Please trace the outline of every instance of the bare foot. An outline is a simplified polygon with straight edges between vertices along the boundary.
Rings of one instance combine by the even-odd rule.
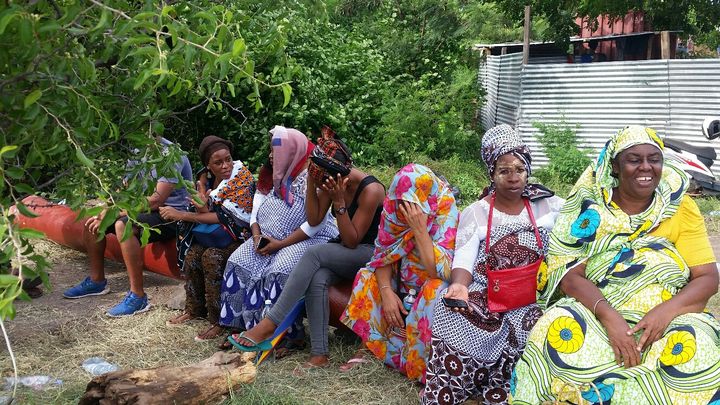
[[[187,312],[184,312],[180,315],[175,317],[170,319],[171,320],[166,321],[166,325],[169,326],[178,326],[183,324],[195,318],[193,315]]]
[[[195,339],[197,341],[201,341],[212,340],[220,336],[224,332],[225,328],[219,325],[215,324],[208,329],[196,336]]]
[[[276,329],[276,325],[272,321],[267,318],[265,318],[252,328],[244,332],[242,337],[238,334],[233,334],[233,339],[239,344],[245,346],[252,346],[271,337]]]
[[[309,360],[297,366],[293,371],[293,375],[296,377],[302,377],[308,374],[313,370],[321,368],[326,368],[330,366],[330,364],[327,355],[312,355]]]

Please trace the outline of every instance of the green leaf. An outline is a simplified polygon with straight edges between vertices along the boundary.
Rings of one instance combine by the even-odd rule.
[[[150,236],[150,232],[149,228],[145,227],[143,227],[143,228],[140,241],[141,242],[141,246],[143,246],[147,245]]]
[[[0,274],[0,286],[6,285],[11,285],[19,283],[20,279],[16,276],[8,274]]]
[[[254,61],[250,60],[248,60],[245,65],[243,70],[247,75],[251,77],[254,75],[254,71],[255,65]]]
[[[24,100],[24,108],[26,109],[37,101],[42,95],[42,90],[38,89],[36,89],[26,96]]]
[[[94,162],[88,158],[87,157],[84,153],[81,148],[77,147],[76,150],[76,156],[79,161],[85,166],[89,168],[93,168],[94,166]]]
[[[171,13],[169,12],[174,12],[175,10],[174,6],[170,5],[166,5],[162,8],[161,15],[163,17],[167,16]]]
[[[23,183],[16,183],[18,184],[14,184],[14,188],[21,193],[28,194],[28,195],[36,193],[35,192],[35,191],[32,187],[27,184]]]
[[[242,54],[245,50],[246,49],[246,45],[244,39],[240,38],[239,38],[234,41],[232,51],[232,55],[233,57],[237,57]]]
[[[14,179],[20,179],[24,176],[25,172],[21,168],[13,166],[5,169],[5,174],[10,177]]]
[[[16,145],[4,145],[0,150],[0,157],[2,157],[5,153],[10,152],[17,149],[19,147]]]
[[[92,32],[102,29],[109,22],[110,18],[111,15],[109,10],[105,9],[103,9],[103,11],[101,15],[101,17],[96,26],[89,31]]]
[[[133,226],[129,225],[127,226],[125,226],[124,230],[119,240],[121,242],[125,241],[132,236],[133,230]]]
[[[28,239],[40,239],[45,237],[45,234],[43,232],[33,229],[27,228],[23,228],[18,231],[18,234],[22,237]]]
[[[0,35],[2,35],[5,30],[7,26],[15,16],[19,14],[17,10],[12,10],[7,14],[0,18]]]
[[[98,236],[98,240],[101,240],[104,235],[104,230],[108,228],[112,223],[114,223],[117,218],[119,211],[118,207],[113,206],[108,209],[100,223],[99,228]]]
[[[236,96],[235,93],[235,88],[233,84],[228,82],[227,87],[233,98]]]
[[[287,106],[289,104],[291,97],[292,92],[292,88],[289,84],[285,83],[281,86],[284,98],[283,107],[283,108]]]
[[[17,202],[16,205],[17,208],[22,215],[29,218],[35,218],[39,215],[35,213],[30,210],[21,202]]]

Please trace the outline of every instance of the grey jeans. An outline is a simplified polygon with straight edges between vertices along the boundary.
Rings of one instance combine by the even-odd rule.
[[[341,280],[353,280],[358,270],[366,264],[372,256],[373,250],[373,245],[365,244],[359,245],[354,249],[347,248],[338,243],[327,243],[310,247],[304,254],[290,274],[281,294],[277,301],[268,312],[267,317],[277,325],[281,323],[301,297],[305,296],[305,306],[310,327],[311,347],[311,355],[328,355],[328,335],[329,313],[328,290],[329,286]]]

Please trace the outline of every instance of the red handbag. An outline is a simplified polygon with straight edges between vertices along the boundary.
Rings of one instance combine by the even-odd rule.
[[[492,312],[505,312],[531,304],[536,302],[537,272],[544,258],[543,256],[534,262],[524,266],[500,270],[491,270],[487,260],[489,256],[490,235],[495,198],[495,193],[491,198],[487,229],[485,249],[486,257],[486,274],[488,281],[488,289],[487,293],[488,309]],[[542,249],[543,245],[528,199],[524,199],[524,203],[529,215],[532,224],[539,248]]]

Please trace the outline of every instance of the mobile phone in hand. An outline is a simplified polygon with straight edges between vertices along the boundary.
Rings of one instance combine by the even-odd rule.
[[[263,236],[264,237],[261,237],[257,247],[258,250],[263,248],[269,244],[270,243],[270,239],[267,238]]]
[[[463,308],[467,309],[468,305],[466,301],[457,299],[442,297],[442,301],[445,306],[449,308]]]

